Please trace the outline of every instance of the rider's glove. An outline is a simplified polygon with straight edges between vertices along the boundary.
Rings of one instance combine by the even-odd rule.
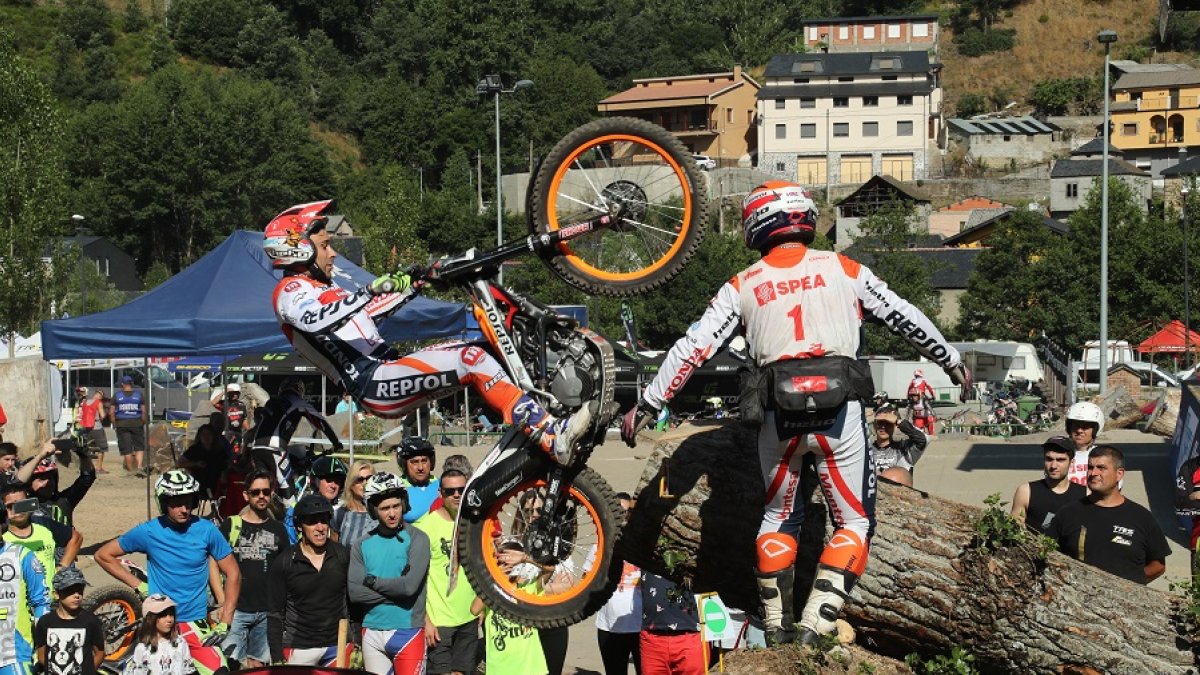
[[[376,278],[368,287],[369,292],[373,295],[378,295],[401,292],[407,289],[412,285],[410,276],[402,272],[397,272]]]
[[[636,447],[636,434],[658,416],[659,411],[647,402],[641,401],[636,407],[632,408],[624,415],[621,428],[621,439],[630,447]]]
[[[138,585],[135,589],[139,596],[144,599],[149,596],[149,589],[148,582],[144,581]]]
[[[961,387],[960,397],[960,401],[964,403],[968,401],[970,392],[972,388],[972,379],[970,371],[964,364],[945,370],[951,381]]]
[[[229,624],[219,621],[211,624],[212,631],[223,636],[229,633]]]

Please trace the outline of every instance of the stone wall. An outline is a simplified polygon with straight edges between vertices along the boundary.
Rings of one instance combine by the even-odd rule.
[[[35,448],[51,435],[52,423],[50,396],[52,378],[58,373],[52,366],[39,358],[33,357],[0,361],[0,400],[8,419],[3,431],[3,440],[16,443],[22,457],[30,455]]]

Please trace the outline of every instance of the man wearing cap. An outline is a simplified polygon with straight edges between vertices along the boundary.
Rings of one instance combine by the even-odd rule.
[[[347,577],[350,560],[349,550],[329,538],[332,504],[324,497],[310,493],[301,498],[294,508],[294,518],[300,533],[300,540],[276,556],[270,567],[268,578],[268,641],[272,662],[323,667],[334,666],[337,659],[339,621],[348,618],[347,595]]]
[[[34,634],[36,660],[45,675],[95,675],[100,664],[104,659],[104,632],[98,619],[90,612],[81,607],[87,582],[80,571],[73,567],[62,570],[54,579],[53,586],[58,602],[54,610],[42,616],[37,622]]]
[[[875,435],[871,445],[871,451],[877,475],[896,483],[911,487],[913,483],[913,468],[925,450],[927,443],[927,436],[909,420],[901,421],[895,408],[885,403],[876,410],[873,423]],[[897,426],[907,438],[898,440],[892,437]]]
[[[1076,450],[1075,442],[1067,436],[1053,436],[1043,443],[1044,478],[1022,484],[1017,489],[1013,497],[1011,513],[1014,518],[1025,523],[1031,529],[1046,535],[1057,512],[1066,505],[1084,499],[1087,495],[1087,490],[1084,486],[1071,482],[1068,476]]]
[[[143,461],[145,446],[144,424],[147,420],[145,404],[141,392],[134,390],[132,376],[126,375],[121,378],[121,390],[114,394],[109,416],[117,434],[118,448],[127,475],[142,477]]]

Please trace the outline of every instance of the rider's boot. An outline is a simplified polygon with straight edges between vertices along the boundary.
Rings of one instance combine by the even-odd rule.
[[[569,463],[575,446],[578,440],[590,431],[594,414],[590,403],[566,418],[557,418],[549,414],[535,401],[527,396],[523,396],[514,409],[514,421],[520,421],[530,438],[539,443],[544,451],[561,464]]]
[[[801,616],[799,641],[803,644],[810,645],[819,642],[821,636],[835,632],[838,615],[858,578],[856,574],[844,569],[837,569],[819,563],[814,583]]]
[[[763,611],[763,628],[768,646],[793,642],[797,635],[795,627],[793,586],[794,582],[794,566],[781,571],[768,574],[756,574]]]

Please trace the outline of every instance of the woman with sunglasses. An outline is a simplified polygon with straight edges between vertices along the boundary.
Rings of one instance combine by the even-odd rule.
[[[352,464],[347,477],[347,484],[341,498],[341,503],[335,508],[331,524],[335,539],[344,546],[351,549],[360,541],[366,538],[375,524],[368,511],[364,497],[365,482],[375,473],[373,465],[368,461],[358,460]]]

